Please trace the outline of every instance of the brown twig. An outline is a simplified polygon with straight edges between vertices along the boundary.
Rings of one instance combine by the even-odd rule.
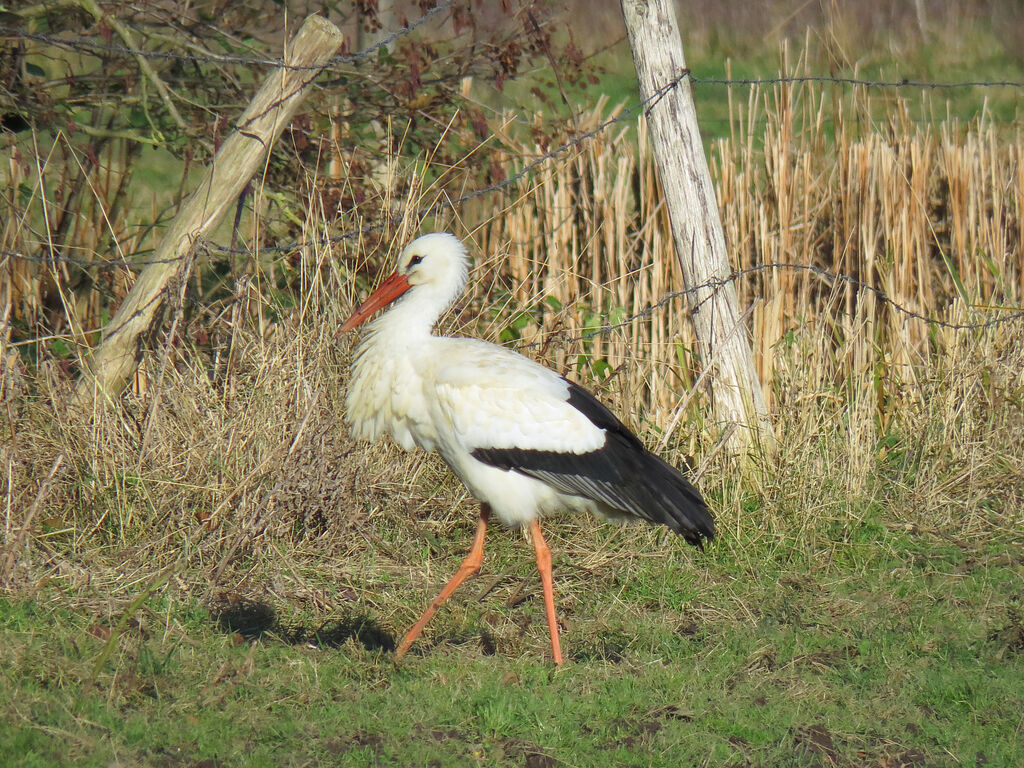
[[[26,513],[20,528],[6,548],[3,565],[0,569],[0,585],[6,583],[13,569],[19,550],[23,545],[31,528],[32,522],[50,489],[53,479],[64,460],[65,456],[63,452],[55,459],[47,476],[42,482],[32,503]]]
[[[183,130],[187,127],[185,122],[172,101],[170,90],[157,73],[148,59],[140,52],[135,52],[134,56],[140,69],[155,86],[169,113],[179,128]],[[78,0],[78,4],[98,21],[107,24],[116,31],[129,49],[135,50],[136,46],[134,38],[130,30],[115,16],[106,14],[94,0]]]

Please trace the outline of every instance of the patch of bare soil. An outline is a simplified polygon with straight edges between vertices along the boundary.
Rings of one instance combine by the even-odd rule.
[[[1024,617],[1020,608],[1015,605],[1009,605],[1006,610],[1006,619],[1002,627],[991,633],[990,639],[1001,645],[996,656],[1001,659],[1008,654],[1013,655],[1020,653],[1024,648]]]
[[[799,751],[820,757],[824,765],[835,766],[840,764],[840,756],[836,748],[832,735],[823,724],[815,724],[798,728],[794,737],[794,743]]]
[[[928,754],[919,749],[903,745],[887,740],[874,740],[873,747],[861,743],[855,744],[830,731],[824,724],[818,723],[797,728],[792,739],[798,753],[811,759],[811,765],[827,768],[861,768],[866,765],[878,768],[927,768],[938,765]]]

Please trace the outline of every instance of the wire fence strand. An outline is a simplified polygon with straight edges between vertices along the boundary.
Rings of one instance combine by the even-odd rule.
[[[252,56],[189,52],[165,51],[136,48],[120,44],[101,42],[89,37],[72,37],[34,32],[22,27],[0,25],[0,37],[20,38],[99,57],[124,56],[154,60],[169,60],[200,64],[232,64],[274,68],[295,71],[337,71],[338,66],[359,62],[378,55],[381,46],[387,48],[400,38],[423,26],[448,10],[454,0],[444,0],[418,19],[394,31],[365,49],[347,54],[340,54],[331,58],[326,67],[300,66],[286,63],[283,58],[266,55]]]
[[[239,55],[158,50],[137,48],[121,44],[99,41],[94,37],[71,36],[33,32],[25,27],[0,25],[0,36],[25,39],[99,57],[126,56],[156,60],[173,60],[199,64],[237,64],[255,67],[268,67],[300,71],[317,69],[330,72],[339,66],[363,61],[377,55],[381,47],[389,47],[400,38],[420,28],[450,9],[454,0],[445,0],[414,21],[397,29],[367,48],[352,53],[336,55],[324,68],[303,67],[287,64],[283,58],[270,55]],[[1024,81],[1006,80],[933,81],[905,78],[890,80],[823,75],[784,76],[739,78],[706,77],[690,74],[690,78],[695,85],[750,86],[810,83],[843,85],[887,89],[926,89],[1011,88],[1024,89]]]
[[[419,220],[510,187],[549,161],[568,153],[617,125],[634,122],[639,114],[645,114],[670,91],[686,80],[699,84],[713,84],[731,86],[757,86],[800,83],[827,83],[871,87],[950,89],[973,87],[1007,87],[1024,88],[1024,82],[1010,81],[969,81],[961,82],[887,81],[818,76],[731,79],[698,77],[688,70],[684,70],[647,99],[632,107],[625,107],[615,116],[605,120],[592,129],[576,136],[535,158],[515,173],[494,184],[464,193],[457,198],[439,201],[416,211],[413,217]],[[356,239],[398,223],[410,214],[402,213],[379,219],[371,224],[365,224],[325,238],[261,245],[258,250],[265,253],[290,253],[307,247],[326,246]],[[0,257],[40,263],[62,262],[83,268],[111,269],[136,268],[173,261],[167,260],[142,259],[129,261],[91,260],[62,255],[33,255],[4,251]],[[201,247],[211,253],[240,256],[253,255],[255,249],[233,247],[210,241],[201,241]],[[379,44],[384,45],[411,31],[426,21],[426,17],[397,31]],[[440,13],[450,5],[450,0],[427,14]],[[364,55],[365,51],[352,56]]]
[[[758,274],[774,271],[787,271],[812,274],[822,279],[833,288],[839,284],[846,284],[859,291],[873,295],[882,305],[908,320],[952,331],[977,331],[1004,324],[1024,321],[1024,308],[1010,306],[988,305],[981,307],[964,305],[964,311],[988,316],[973,322],[961,322],[945,320],[911,309],[889,296],[887,292],[861,279],[813,265],[777,262],[756,265],[731,272],[727,276],[710,280],[699,285],[665,293],[656,301],[618,322],[594,328],[582,333],[564,330],[548,333],[546,342],[536,342],[519,345],[520,350],[548,345],[553,339],[559,339],[565,343],[585,342],[598,337],[611,334],[668,307],[675,300],[701,296],[699,302],[688,301],[687,311],[691,314],[712,295],[727,285]],[[48,334],[45,339],[74,339],[72,335]],[[35,343],[43,339],[21,340],[14,345],[21,346]]]
[[[493,184],[419,208],[411,217],[420,220],[512,186],[548,162],[567,154],[615,126],[636,120],[640,114],[646,114],[670,91],[686,80],[697,86],[754,87],[810,83],[869,88],[943,90],[977,88],[1024,88],[1024,80],[979,80],[944,82],[905,79],[885,80],[813,75],[741,78],[703,77],[684,70],[651,96],[531,160],[518,171]],[[710,291],[749,276],[773,270],[811,273],[835,285],[842,283],[875,296],[880,302],[908,319],[955,331],[977,330],[1024,319],[1024,308],[1004,306],[967,307],[971,312],[985,312],[991,316],[976,322],[951,322],[917,312],[892,299],[885,291],[859,279],[813,265],[790,263],[769,263],[738,270],[722,278],[666,294],[636,314],[620,322],[588,331],[569,340],[586,340],[612,332],[655,313],[677,299]],[[304,70],[314,68],[288,65],[279,57],[188,53],[140,49],[112,43],[101,43],[91,38],[34,33],[22,28],[0,25],[0,35],[25,39],[97,56],[128,56],[212,64],[238,64]],[[361,237],[397,223],[410,216],[408,212],[395,214],[332,236],[261,245],[258,249],[232,247],[209,241],[197,241],[195,248],[214,260],[220,257],[293,252],[312,247],[325,247]],[[85,269],[129,271],[156,264],[164,264],[192,257],[189,253],[175,259],[89,259],[58,253],[39,255],[0,250],[0,268],[10,259],[56,266],[59,262]],[[400,28],[363,50],[333,57],[324,71],[337,71],[337,67],[365,60],[449,10],[454,0],[445,0],[416,20]]]

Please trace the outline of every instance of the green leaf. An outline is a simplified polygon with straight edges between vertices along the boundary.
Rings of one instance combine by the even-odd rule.
[[[689,348],[684,345],[681,341],[676,341],[674,348],[675,356],[678,364],[685,370],[688,368],[691,356]]]
[[[510,327],[516,331],[520,331],[528,325],[530,325],[533,321],[533,317],[528,313],[520,311],[515,314],[510,322]]]
[[[608,311],[608,325],[620,325],[626,321],[629,315],[625,307],[615,305]]]
[[[953,262],[947,254],[943,251],[942,258],[953,281],[958,294],[965,305],[970,306],[971,302],[958,270]]]
[[[612,372],[612,367],[604,358],[599,358],[592,361],[591,365],[591,369],[594,375],[598,379],[603,380],[609,377]]]
[[[561,302],[555,297],[549,295],[544,298],[543,302],[549,306],[553,311],[557,312],[561,311],[563,306]]]
[[[19,204],[23,207],[27,207],[34,195],[34,189],[28,182],[22,181],[18,187],[18,194]]]

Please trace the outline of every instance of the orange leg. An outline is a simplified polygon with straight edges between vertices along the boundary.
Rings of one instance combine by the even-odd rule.
[[[553,582],[550,551],[541,533],[540,527],[536,519],[529,523],[536,552],[538,570],[542,581],[545,606],[555,664],[560,667],[563,661],[561,652],[558,627],[555,610],[553,591]]]
[[[397,648],[395,657],[396,661],[402,658],[422,632],[426,625],[436,612],[465,580],[481,568],[485,536],[491,510],[487,504],[482,504],[477,529],[470,551],[452,578],[439,594],[428,607],[416,623],[407,633]]]

